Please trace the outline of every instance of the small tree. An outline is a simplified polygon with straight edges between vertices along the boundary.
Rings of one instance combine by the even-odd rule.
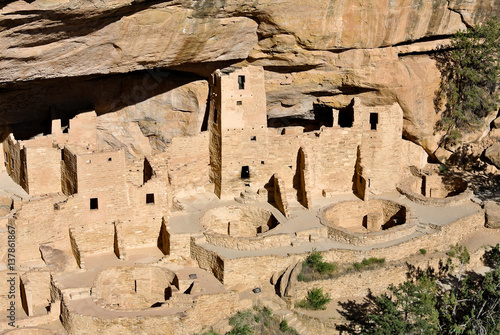
[[[460,136],[460,132],[476,130],[481,124],[483,118],[497,109],[500,102],[500,98],[497,91],[499,86],[500,68],[499,58],[500,54],[500,22],[494,17],[485,24],[456,33],[451,39],[451,49],[440,56],[438,56],[442,74],[441,95],[438,100],[445,96],[447,103],[438,127],[446,132],[445,138],[450,141],[456,141]]]
[[[322,310],[326,308],[325,305],[331,301],[330,295],[328,293],[324,294],[321,288],[314,288],[309,291],[305,299],[300,301],[296,303],[296,307],[300,307],[308,309],[317,310]]]

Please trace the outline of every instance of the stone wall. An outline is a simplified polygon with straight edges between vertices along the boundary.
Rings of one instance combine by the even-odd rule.
[[[184,194],[197,193],[197,189],[204,186],[209,183],[209,155],[207,154],[209,145],[209,139],[208,132],[204,132],[194,136],[174,137],[171,143],[166,150],[166,154],[168,161],[168,178],[173,190],[173,195]]]
[[[35,271],[21,274],[20,279],[20,291],[23,309],[24,309],[28,316],[43,315],[47,315],[47,307],[51,304],[50,283],[51,277],[49,272],[33,272]]]
[[[199,267],[206,270],[212,274],[220,281],[224,284],[226,284],[225,279],[225,260],[214,251],[209,250],[201,245],[204,241],[204,235],[191,236],[190,249],[190,256],[193,260],[197,261]]]
[[[428,206],[449,207],[459,205],[471,199],[474,195],[472,191],[467,187],[467,183],[458,181],[452,184],[447,187],[443,185],[440,177],[439,180],[426,178],[428,176],[417,176],[413,175],[406,178],[397,186],[397,190],[411,200],[416,203]],[[435,189],[434,197],[432,197],[423,195],[422,193],[431,194],[430,189]],[[447,196],[451,192],[457,192],[458,194],[451,196]],[[458,187],[452,187],[454,184]],[[438,176],[430,176],[434,178]],[[430,184],[426,184],[428,180]],[[425,190],[421,187],[424,186]]]
[[[61,192],[61,156],[60,149],[51,147],[33,146],[25,146],[24,150],[26,166],[27,192],[31,195],[41,195]]]
[[[390,247],[365,250],[356,250],[334,249],[326,251],[322,253],[325,261],[330,262],[338,262],[347,263],[360,262],[364,258],[376,257],[381,258],[386,258],[386,261],[399,260],[417,252],[420,249],[444,251],[449,250],[450,245],[453,245],[462,240],[462,238],[484,226],[484,215],[482,211],[478,212],[460,219],[444,226],[432,226],[436,231]]]
[[[401,166],[402,148],[403,111],[399,105],[396,103],[390,106],[374,106],[356,105],[363,117],[362,126],[362,140],[360,149],[361,155],[361,163],[363,167],[363,178],[367,180],[367,187],[371,193],[376,193],[389,192],[395,189],[396,185],[400,182],[402,174]]]
[[[98,305],[107,309],[116,310],[141,310],[150,309],[153,304],[166,301],[169,297],[166,292],[167,288],[171,291],[174,281],[177,281],[176,276],[172,271],[163,268],[151,266],[140,266],[125,266],[108,268],[100,273],[95,280],[92,289],[92,298]]]
[[[258,287],[261,283],[269,281],[274,273],[285,269],[289,266],[297,262],[297,256],[288,256],[266,255],[264,256],[244,257],[224,260],[224,278],[223,283],[229,287],[240,285],[247,287]]]
[[[26,174],[26,168],[24,164],[24,161],[21,156],[21,145],[14,137],[11,133],[3,143],[4,155],[6,170],[10,177],[18,184],[26,190],[27,189]]]
[[[234,237],[225,235],[205,233],[206,240],[208,243],[226,248],[238,250],[263,250],[287,246],[291,245],[292,240],[289,234],[280,234],[256,237],[252,238],[244,237]]]

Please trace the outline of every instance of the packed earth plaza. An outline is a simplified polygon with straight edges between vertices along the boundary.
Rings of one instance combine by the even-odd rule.
[[[9,334],[193,334],[212,329],[223,333],[231,329],[227,318],[254,305],[266,306],[302,334],[332,334],[342,319],[334,312],[338,301],[384,290],[389,284],[405,281],[406,261],[416,266],[437,265],[451,245],[466,243],[472,255],[470,266],[478,269],[485,244],[500,240],[499,230],[485,227],[485,211],[464,180],[458,177],[449,178],[440,173],[437,164],[427,164],[427,155],[421,147],[402,138],[403,114],[399,104],[368,106],[355,97],[347,106],[338,109],[324,105],[314,105],[315,121],[298,125],[287,120],[276,126],[267,126],[264,70],[256,65],[218,69],[212,75],[205,127],[196,135],[174,137],[165,151],[130,160],[123,150],[99,145],[95,111],[79,113],[64,127],[58,119],[52,120],[51,133],[20,141],[10,134],[3,143],[1,187],[2,242],[15,234],[15,267],[10,267],[9,244],[1,243],[2,274],[14,284],[17,328],[12,329],[9,319],[1,319],[0,327]],[[331,279],[308,282],[296,280],[304,260],[313,251],[319,251],[325,261],[347,264],[375,257],[384,258],[387,265],[361,273],[353,272]],[[314,287],[320,287],[333,298],[328,310],[314,314],[293,306]],[[10,307],[8,292],[1,291],[2,306]]]

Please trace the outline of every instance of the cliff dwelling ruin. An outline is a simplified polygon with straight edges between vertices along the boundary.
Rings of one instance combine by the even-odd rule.
[[[99,138],[98,114],[94,111],[79,113],[64,128],[60,119],[52,119],[50,133],[21,141],[11,134],[3,141],[3,188],[1,200],[7,204],[1,220],[7,226],[15,227],[20,294],[18,300],[20,323],[26,327],[42,326],[37,334],[55,334],[62,331],[72,334],[194,334],[214,326],[221,320],[258,302],[267,303],[261,290],[268,285],[274,298],[293,299],[304,289],[291,283],[295,267],[313,250],[321,251],[326,260],[352,261],[374,256],[396,261],[410,257],[420,248],[440,251],[467,235],[484,228],[484,214],[480,206],[470,200],[475,196],[462,179],[445,179],[426,160],[427,154],[422,148],[403,138],[403,111],[399,103],[368,105],[356,96],[342,105],[315,101],[308,117],[269,117],[267,113],[265,72],[262,66],[232,66],[216,70],[210,75],[205,126],[195,134],[172,136],[163,151],[151,150],[146,155],[131,157],[124,148],[116,148]],[[0,238],[7,240],[8,230],[0,230]],[[42,327],[57,322],[60,328]]]

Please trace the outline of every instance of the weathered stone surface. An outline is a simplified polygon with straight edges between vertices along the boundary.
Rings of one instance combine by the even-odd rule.
[[[436,0],[378,0],[370,2],[348,0],[332,2],[317,0],[308,1],[288,0],[276,1],[260,0],[249,3],[240,0],[210,1],[119,1],[37,0],[28,2],[16,1],[1,5],[0,12],[0,85],[9,88],[0,94],[0,114],[3,124],[13,124],[30,120],[51,118],[51,108],[75,110],[68,101],[61,104],[57,88],[67,90],[68,83],[59,81],[52,84],[56,91],[46,91],[46,79],[81,78],[81,82],[88,81],[90,76],[108,76],[112,73],[123,73],[154,68],[175,67],[184,71],[207,75],[202,65],[245,60],[265,67],[269,92],[267,99],[269,115],[308,115],[318,96],[322,102],[346,106],[354,96],[362,97],[364,103],[385,104],[400,103],[405,115],[404,136],[419,144],[430,154],[437,149],[439,134],[434,135],[434,125],[439,116],[435,111],[433,100],[439,81],[439,73],[433,60],[426,54],[438,45],[446,42],[449,35],[460,29],[477,24],[494,15],[500,15],[499,0],[448,1]],[[70,100],[82,110],[95,106],[97,113],[107,103],[93,98],[98,93],[88,90],[72,89],[81,96]],[[181,122],[170,123],[174,133],[183,127]],[[197,115],[186,118],[198,125]],[[134,130],[121,136],[134,138]],[[143,124],[139,124],[142,131],[148,134]],[[101,91],[110,89],[103,83]],[[72,79],[73,86],[80,86]]]
[[[486,201],[484,207],[486,215],[486,227],[491,228],[500,228],[500,204],[496,202],[492,201]]]
[[[486,158],[490,160],[490,162],[498,168],[500,168],[500,142],[499,144],[498,142],[494,144],[487,149],[486,148],[485,154]]]

